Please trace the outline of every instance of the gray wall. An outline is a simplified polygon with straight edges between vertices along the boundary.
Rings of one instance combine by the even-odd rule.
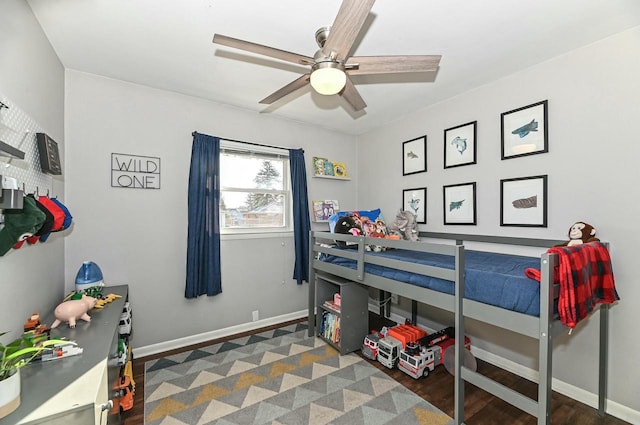
[[[355,139],[351,137],[263,115],[227,107],[199,99],[69,70],[66,76],[67,188],[68,202],[74,206],[76,219],[74,233],[67,238],[66,274],[68,284],[72,283],[77,269],[84,260],[94,261],[101,267],[107,285],[128,283],[135,319],[134,348],[142,347],[244,324],[252,321],[252,311],[259,310],[260,318],[266,319],[304,310],[307,304],[307,285],[297,285],[291,278],[293,271],[293,240],[290,234],[267,238],[223,238],[222,243],[222,267],[223,291],[221,295],[188,300],[184,297],[187,226],[187,187],[193,130],[216,136],[286,147],[303,147],[307,163],[310,199],[338,198],[346,208],[355,208],[356,182],[350,181],[320,180],[311,177],[311,157],[319,156],[343,160],[357,174]],[[161,190],[111,188],[110,183],[110,157],[113,152],[161,158]]]
[[[640,74],[640,28],[635,28],[453,98],[427,109],[417,111],[394,124],[362,136],[358,142],[360,181],[369,183],[358,187],[358,205],[379,205],[387,216],[396,212],[403,188],[427,187],[428,195],[427,225],[420,225],[420,230],[560,239],[565,239],[569,227],[576,221],[583,220],[597,227],[597,236],[610,242],[616,281],[622,301],[611,309],[611,324],[609,397],[617,403],[640,412],[640,381],[637,377],[636,356],[627,354],[640,351],[636,327],[640,294],[635,268],[636,226],[640,203],[637,197],[638,171],[635,160],[640,153],[634,130],[640,113],[640,86],[637,79]],[[545,99],[549,101],[549,153],[501,161],[500,138],[500,113]],[[548,228],[499,227],[500,179],[549,174]],[[570,336],[562,336],[556,341],[554,377],[581,390],[594,393],[597,387],[597,318],[591,318]],[[535,341],[490,327],[471,322],[469,330],[477,347],[527,367],[537,367],[537,354]],[[443,225],[442,185],[477,181],[477,226]],[[443,169],[444,129],[478,120],[478,164],[448,169]],[[427,134],[428,172],[402,177],[401,142]],[[451,315],[423,310],[421,314],[440,323],[452,323]],[[635,379],[629,379],[629,373],[636,373]]]
[[[0,4],[0,79],[0,94],[8,98],[35,121],[58,142],[60,148],[64,153],[64,70],[26,2],[22,0],[3,0]],[[3,295],[0,299],[0,332],[7,331],[12,333],[1,340],[6,342],[19,336],[24,322],[33,311],[43,313],[51,311],[62,300],[64,287],[64,237],[60,234],[53,234],[46,244],[38,244],[11,251],[0,258],[0,283]],[[64,189],[63,178],[53,180],[53,191],[61,196]]]

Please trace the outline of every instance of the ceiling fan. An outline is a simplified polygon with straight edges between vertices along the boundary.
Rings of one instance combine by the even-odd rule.
[[[419,72],[437,71],[441,55],[368,56],[349,57],[349,52],[369,13],[375,0],[344,0],[332,26],[320,28],[316,33],[315,37],[320,49],[311,57],[290,52],[214,33],[213,43],[235,48],[310,67],[310,71],[261,100],[260,104],[271,104],[292,92],[309,84],[319,93],[325,95],[340,94],[351,106],[356,111],[360,111],[367,106],[349,76],[360,75]]]

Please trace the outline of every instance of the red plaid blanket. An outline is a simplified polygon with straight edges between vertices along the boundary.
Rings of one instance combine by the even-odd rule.
[[[558,313],[561,320],[567,327],[574,328],[578,322],[586,317],[593,311],[597,304],[610,304],[620,299],[616,290],[610,256],[606,247],[599,242],[591,242],[586,244],[551,248],[546,252],[559,255],[559,265],[554,278],[560,285],[560,292],[558,302]],[[526,275],[540,281],[539,270],[527,269]]]

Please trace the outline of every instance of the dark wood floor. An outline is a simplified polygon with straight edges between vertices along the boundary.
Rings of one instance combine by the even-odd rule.
[[[465,424],[470,425],[537,425],[537,419],[466,382],[465,393]],[[426,378],[415,380],[399,370],[390,370],[378,363],[366,360],[450,416],[454,416],[454,402],[453,398],[454,378],[441,365]],[[628,423],[611,416],[599,417],[597,410],[564,396],[554,392],[552,398],[552,425],[624,425]],[[122,415],[123,425],[144,425],[144,362],[185,351],[278,327],[283,325],[278,325],[262,329],[162,353],[133,360],[133,368],[136,390],[134,408]],[[483,374],[531,398],[537,398],[537,385],[525,379],[505,371],[478,359],[478,371]],[[372,314],[370,320],[371,328],[379,328],[380,318]]]

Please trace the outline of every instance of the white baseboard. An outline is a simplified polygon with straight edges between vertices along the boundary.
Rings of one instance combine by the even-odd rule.
[[[471,351],[475,357],[536,383],[538,382],[539,372],[482,349],[472,346]],[[598,408],[598,395],[552,377],[552,389],[557,392],[596,409]],[[607,399],[606,404],[606,413],[633,424],[640,424],[640,412],[623,405]],[[397,323],[404,323],[406,318],[395,313],[390,313],[389,319]],[[377,314],[379,313],[379,307],[374,304],[369,304],[369,310]],[[431,328],[426,331],[433,332]]]
[[[305,310],[246,323],[186,337],[176,339],[133,349],[133,353],[136,358],[147,356],[175,349],[216,339],[234,335],[285,322],[302,318],[308,316],[308,310]]]

